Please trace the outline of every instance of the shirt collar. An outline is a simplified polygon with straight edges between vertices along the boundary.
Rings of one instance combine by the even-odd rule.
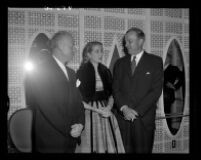
[[[66,72],[66,68],[64,64],[57,58],[53,55],[53,59],[54,58],[56,62],[59,66],[64,72],[66,75],[67,70]]]
[[[58,57],[57,59],[53,54],[53,58],[54,58],[56,62],[62,70],[66,76],[69,81],[69,79],[68,74],[65,66],[59,59],[58,61]]]
[[[136,56],[136,60],[135,58],[136,62],[137,63],[138,63],[144,52],[144,50],[141,51],[141,52],[136,55],[131,55],[131,62],[133,60],[134,56]]]

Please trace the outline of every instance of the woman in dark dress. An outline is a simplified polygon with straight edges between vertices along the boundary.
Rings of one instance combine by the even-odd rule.
[[[119,127],[116,119],[114,115],[111,111],[114,101],[112,95],[112,76],[110,71],[107,67],[100,63],[103,55],[103,48],[102,43],[98,42],[88,42],[83,51],[83,60],[80,67],[77,72],[77,80],[79,83],[79,89],[82,95],[84,105],[85,109],[85,128],[81,136],[81,145],[77,147],[76,152],[87,153],[125,153],[122,140],[120,133]]]

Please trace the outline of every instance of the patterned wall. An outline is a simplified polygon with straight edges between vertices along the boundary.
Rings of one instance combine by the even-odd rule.
[[[104,56],[103,63],[108,64],[108,59],[113,52],[115,44],[122,56],[122,37],[129,27],[136,26],[144,30],[147,38],[145,45],[147,51],[165,58],[168,46],[171,39],[176,38],[181,45],[185,65],[186,83],[186,99],[185,103],[184,114],[189,114],[189,9],[147,9],[139,8],[135,9],[107,8],[109,9],[95,8],[63,9],[31,8],[9,8],[8,13],[8,91],[11,105],[9,110],[8,117],[18,109],[25,107],[24,90],[23,84],[24,72],[23,65],[27,58],[33,41],[39,33],[45,33],[49,38],[57,31],[62,30],[66,30],[72,33],[75,40],[76,52],[73,60],[70,66],[75,70],[78,68],[82,58],[81,53],[84,46],[88,41],[96,40],[102,42],[104,46]],[[165,119],[160,120],[156,120],[156,128],[153,152],[156,153],[169,153],[176,152],[189,153],[189,117],[184,117],[179,130],[175,136],[171,135]],[[157,116],[164,116],[162,96],[159,101],[157,111]],[[176,142],[174,149],[172,146],[172,142]]]

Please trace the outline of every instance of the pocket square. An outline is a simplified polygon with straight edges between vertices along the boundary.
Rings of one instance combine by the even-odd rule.
[[[146,72],[146,75],[152,74],[150,72]]]
[[[78,78],[76,82],[76,87],[79,87],[81,83],[81,82]]]

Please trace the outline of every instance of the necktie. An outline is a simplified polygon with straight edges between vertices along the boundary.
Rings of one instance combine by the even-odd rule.
[[[132,74],[133,76],[136,66],[136,59],[135,61],[136,57],[137,56],[134,56],[132,61],[131,62],[131,68]]]

